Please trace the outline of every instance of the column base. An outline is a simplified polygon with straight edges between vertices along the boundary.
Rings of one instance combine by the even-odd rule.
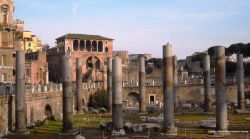
[[[124,129],[119,129],[117,130],[113,129],[112,134],[112,136],[124,136],[125,134],[125,133]]]
[[[77,130],[75,129],[70,129],[66,130],[63,130],[58,134],[63,136],[76,135],[77,134]]]
[[[176,136],[177,134],[177,127],[172,127],[174,128],[163,129],[163,133],[160,134],[164,136],[165,135]]]
[[[25,129],[16,129],[11,133],[18,134],[29,134],[31,132],[27,131],[26,127]]]
[[[86,114],[82,111],[77,111],[77,114]]]
[[[212,134],[211,137],[221,138],[222,137],[229,136],[230,134],[231,133],[227,130],[222,130],[218,131],[210,131],[207,133]]]

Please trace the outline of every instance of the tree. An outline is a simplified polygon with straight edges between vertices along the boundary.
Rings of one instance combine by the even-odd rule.
[[[99,90],[93,94],[90,95],[89,100],[88,107],[92,107],[96,108],[103,107],[107,108],[107,91],[105,90]]]
[[[243,57],[249,57],[250,55],[250,43],[246,44],[242,43],[236,43],[238,44],[233,44],[228,47],[228,53],[230,53],[230,55],[235,54],[243,54]]]
[[[156,68],[161,69],[163,64],[163,62],[161,58],[152,58],[148,60],[147,63],[153,63],[153,64]]]
[[[244,50],[245,44],[241,43],[236,43],[238,44],[233,44],[228,47],[228,52],[232,54],[238,54],[243,52]]]

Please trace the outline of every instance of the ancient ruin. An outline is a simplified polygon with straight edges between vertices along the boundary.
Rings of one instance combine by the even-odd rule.
[[[51,138],[55,139],[114,138],[145,138],[160,139],[171,138],[175,139],[184,138],[249,138],[250,125],[250,43],[238,43],[227,46],[205,46],[198,49],[194,45],[200,45],[200,41],[194,40],[182,46],[186,41],[175,41],[171,30],[164,31],[165,28],[158,28],[151,30],[151,25],[145,30],[143,26],[135,29],[126,22],[124,26],[120,26],[120,22],[113,23],[106,14],[113,2],[101,3],[102,7],[95,7],[90,4],[80,5],[78,1],[73,3],[73,9],[69,12],[68,6],[55,6],[56,0],[49,6],[37,2],[17,2],[18,4],[35,5],[32,9],[41,8],[34,12],[42,11],[44,15],[48,16],[47,11],[53,12],[45,8],[51,7],[57,14],[61,10],[67,11],[76,20],[72,21],[67,18],[68,23],[52,24],[48,22],[53,18],[42,19],[43,23],[34,25],[28,23],[30,30],[39,25],[39,30],[30,31],[25,28],[27,22],[16,18],[13,14],[20,11],[19,5],[14,5],[15,0],[0,0],[0,138],[16,139],[21,138],[33,138],[38,139]],[[48,31],[49,40],[56,43],[43,44],[43,39],[45,32],[42,27],[45,21],[55,28],[62,24],[65,29],[59,28],[63,36],[50,36],[50,34],[57,34],[56,29]],[[185,18],[181,16],[181,20],[191,18],[196,22],[200,20],[208,22],[211,15],[202,13],[202,19],[193,12],[191,16],[184,14]],[[96,15],[88,19],[89,9],[81,6],[89,6],[92,12],[103,10],[102,18],[92,21]],[[238,38],[232,35],[231,40],[244,42],[247,40],[238,40],[246,31],[241,31]],[[147,7],[143,2],[143,6],[129,9],[125,9],[124,13]],[[72,31],[77,22],[77,33],[68,33],[64,31]],[[129,20],[122,16],[119,10],[117,11],[122,21]],[[173,44],[167,43],[162,48],[160,46],[170,39]],[[108,26],[118,30],[117,34],[108,28]],[[148,19],[147,9],[141,9]],[[193,37],[191,32],[183,35],[187,39],[189,35]],[[150,19],[153,26],[158,21]],[[169,22],[180,16],[174,15]],[[94,24],[101,27],[93,30]],[[24,14],[27,8],[21,6]],[[188,53],[192,49],[199,52]],[[85,15],[78,14],[82,9]],[[140,15],[139,19],[144,21],[144,17]],[[148,40],[139,40],[145,36]],[[34,13],[28,8],[29,14]],[[156,15],[161,17],[161,23],[163,20],[162,15]],[[190,31],[182,28],[177,30]],[[99,34],[84,34],[90,32]],[[180,55],[179,50],[181,50],[184,55]],[[42,37],[32,34],[35,32]],[[28,22],[32,21],[24,16]],[[79,21],[78,16],[84,19]],[[169,24],[163,25],[170,28]],[[158,34],[160,29],[163,34]],[[36,18],[42,18],[38,14]],[[161,1],[158,5],[163,5]],[[237,23],[238,19],[233,21]],[[161,38],[161,41],[155,39]],[[118,8],[122,8],[125,4]]]

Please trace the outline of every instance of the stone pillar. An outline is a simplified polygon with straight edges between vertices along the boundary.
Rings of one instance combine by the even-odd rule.
[[[106,90],[107,90],[107,67],[104,67],[103,74],[103,89]]]
[[[19,50],[17,51],[16,52],[16,95],[15,99],[16,103],[15,104],[16,114],[15,119],[16,117],[15,125],[15,129],[17,133],[24,133],[26,132],[26,128],[25,105],[25,54],[23,51]]]
[[[13,129],[13,118],[12,120],[13,114],[13,95],[11,95],[13,94],[9,95],[8,100],[8,131],[12,131]]]
[[[204,112],[209,112],[211,109],[211,96],[210,91],[211,93],[210,89],[211,91],[211,83],[210,68],[210,57],[207,53],[203,58],[203,62],[204,68],[203,68],[204,84]]]
[[[117,58],[114,58],[112,61],[112,94],[112,112],[113,130],[112,135],[125,135],[125,133],[123,129],[123,106],[122,87],[122,63],[121,59]]]
[[[112,113],[112,59],[113,58],[109,57],[107,59],[107,67],[108,65],[107,70],[107,77],[108,75],[107,80],[107,84],[108,98],[108,112],[111,113]]]
[[[220,131],[224,131],[228,130],[227,117],[227,97],[225,85],[226,85],[226,75],[225,56],[225,48],[222,46],[215,46],[215,84],[216,102],[216,130]]]
[[[44,85],[44,90],[45,92],[48,91],[49,78],[49,74],[47,69],[45,69],[45,76],[44,80],[45,78]]]
[[[163,133],[169,135],[176,135],[177,133],[177,128],[175,128],[174,123],[174,110],[173,91],[173,68],[172,51],[172,47],[168,42],[167,44],[163,46],[163,113],[164,117],[163,126]]]
[[[237,73],[237,84],[238,100],[238,108],[242,110],[246,109],[245,108],[245,101],[244,86],[244,75],[243,60],[243,56],[242,54],[238,54],[237,57],[237,71],[236,69]]]
[[[73,124],[73,100],[72,83],[72,59],[67,55],[62,57],[62,68],[63,86],[63,125],[62,134],[68,135],[74,133]]]
[[[139,112],[142,113],[146,113],[146,105],[145,92],[146,94],[145,85],[146,74],[145,71],[145,57],[142,55],[141,54],[138,58],[139,68],[138,67],[139,71],[139,97],[140,95],[139,102]]]
[[[77,102],[76,105],[77,111],[78,113],[82,113],[83,111],[83,103],[82,98],[83,98],[82,94],[83,96],[82,91],[82,76],[83,78],[82,71],[82,60],[78,58],[76,60],[76,98]]]
[[[173,94],[174,104],[174,108],[177,108],[178,106],[178,93],[177,95],[178,90],[177,92],[178,86],[178,82],[177,67],[177,57],[175,56],[173,56],[173,77],[174,83]]]

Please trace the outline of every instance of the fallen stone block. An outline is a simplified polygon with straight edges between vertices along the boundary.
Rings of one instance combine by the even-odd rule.
[[[132,131],[132,126],[133,124],[129,122],[126,122],[123,127],[123,130],[124,128],[125,132],[129,132]]]
[[[75,138],[76,139],[84,139],[86,138],[80,135],[76,135]]]
[[[94,114],[99,114],[99,110],[95,109],[92,110]]]
[[[186,104],[182,104],[182,108],[192,108],[192,104],[188,103],[184,103]]]
[[[143,124],[133,124],[131,128],[131,131],[134,132],[139,132],[143,131],[144,127],[143,129]]]
[[[111,131],[112,131],[113,127],[112,121],[108,121],[110,122],[100,122],[100,127],[102,130]]]
[[[245,118],[246,121],[250,122],[250,118]]]
[[[121,130],[113,130],[112,132],[112,136],[124,136],[125,134],[125,133],[124,129],[119,129]]]
[[[152,123],[161,123],[163,120],[163,118],[159,117],[152,117],[148,116],[145,120],[145,122]]]
[[[106,113],[107,111],[107,109],[103,107],[99,109],[99,112],[102,113]]]
[[[161,129],[161,123],[144,123],[144,127],[143,125],[144,130],[154,129],[156,131],[160,131]]]

